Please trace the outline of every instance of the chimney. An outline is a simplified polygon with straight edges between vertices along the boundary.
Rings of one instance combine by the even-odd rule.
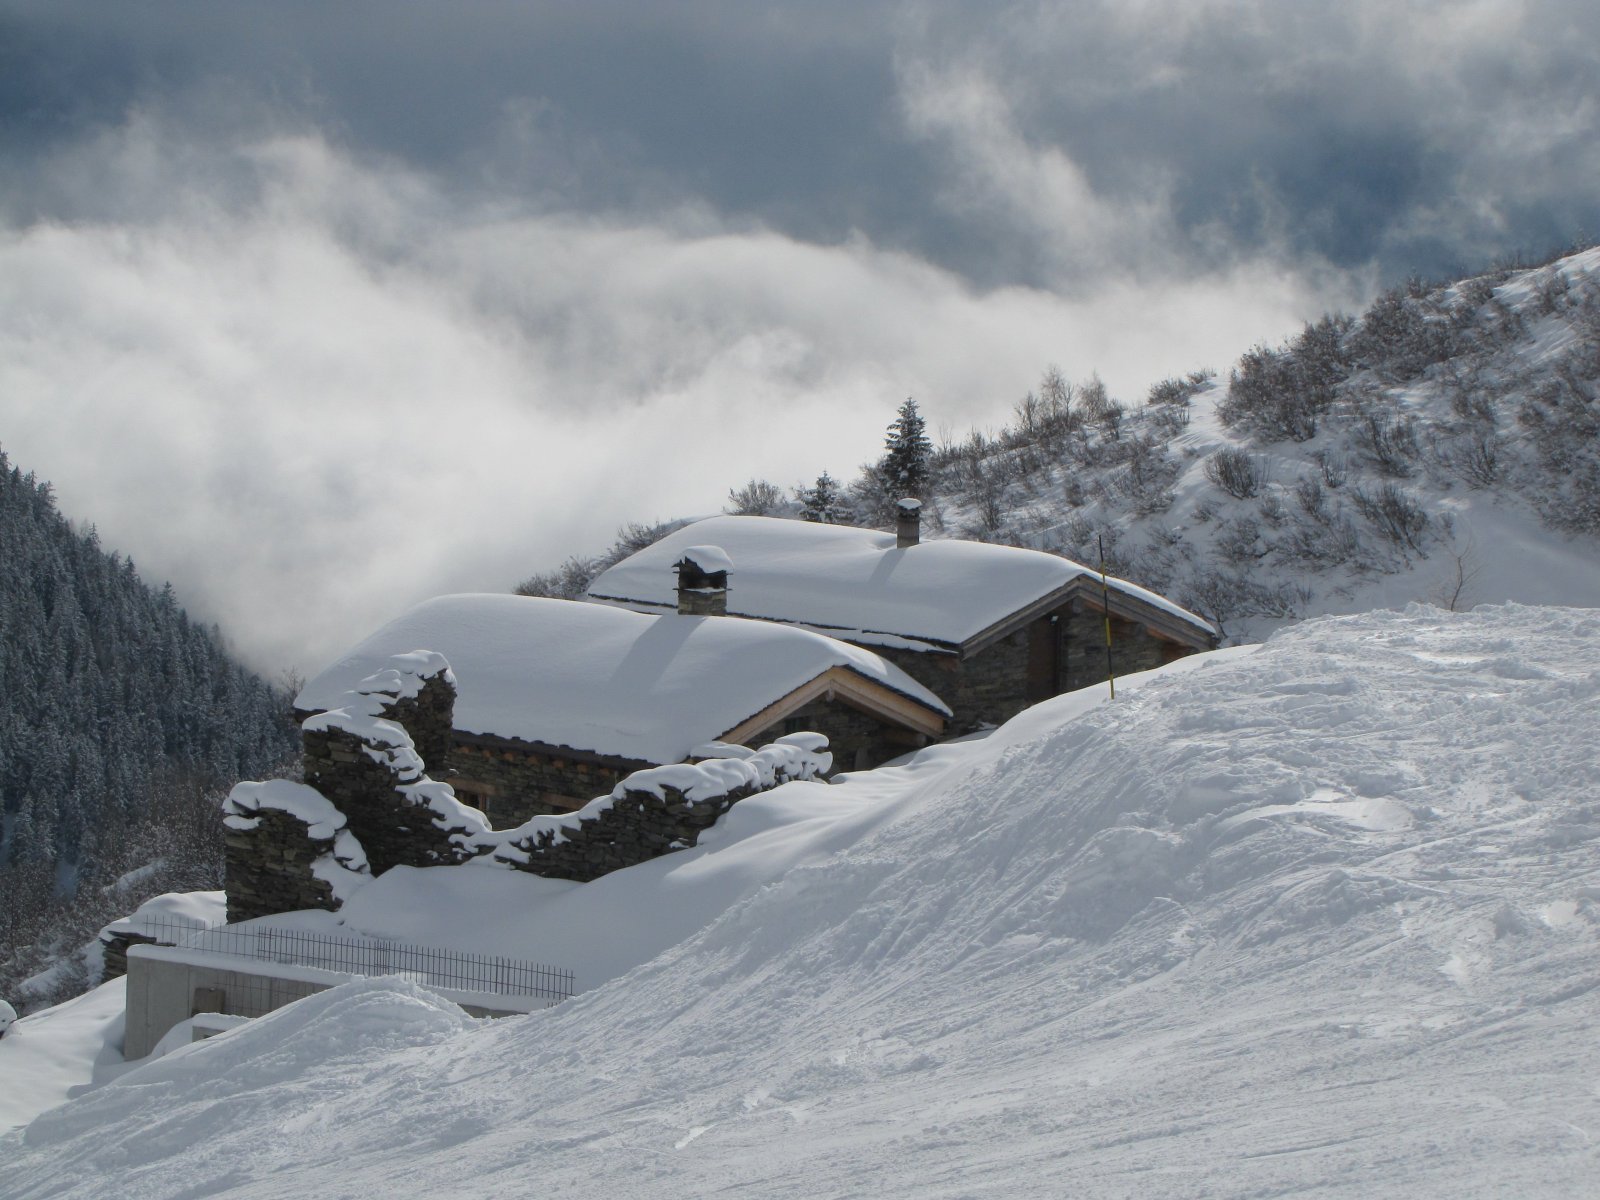
[[[721,548],[716,546],[695,546],[687,549],[682,558],[673,566],[678,575],[677,590],[677,610],[680,615],[699,616],[725,616],[727,609],[728,576],[732,568],[731,560]]]
[[[920,539],[920,517],[921,501],[910,497],[899,499],[896,503],[896,548],[903,549],[917,545]]]

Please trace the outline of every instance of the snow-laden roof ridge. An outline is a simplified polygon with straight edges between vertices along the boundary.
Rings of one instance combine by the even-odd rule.
[[[736,566],[729,589],[729,613],[824,630],[863,630],[880,636],[906,638],[913,648],[962,644],[1079,579],[1099,585],[1100,571],[1053,552],[952,538],[929,538],[901,548],[894,535],[877,530],[772,517],[723,515],[689,524],[600,573],[586,593],[594,601],[665,609],[675,603],[674,565],[694,547],[714,543]],[[1209,621],[1144,587],[1107,574],[1104,587],[1213,636],[1216,631]]]
[[[716,739],[833,668],[843,668],[940,716],[950,711],[934,692],[873,652],[809,631],[737,617],[646,615],[618,607],[502,594],[465,594],[425,600],[383,627],[307,683],[296,702],[301,711],[335,705],[340,715],[313,718],[326,725],[376,719],[348,698],[349,689],[387,661],[395,651],[426,644],[449,661],[456,678],[455,728],[463,733],[525,741],[628,760],[662,763],[681,762],[695,746]]]

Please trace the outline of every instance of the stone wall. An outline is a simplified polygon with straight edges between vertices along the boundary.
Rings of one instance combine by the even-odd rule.
[[[451,782],[463,801],[482,809],[495,827],[515,826],[534,816],[573,811],[595,797],[608,794],[631,772],[653,765],[642,761],[609,763],[587,756],[547,755],[494,739],[461,737],[452,746],[450,762],[453,775]]]
[[[841,701],[828,702],[824,697],[817,697],[781,721],[752,735],[743,744],[754,748],[779,736],[804,731],[816,732],[826,737],[836,767],[841,770],[867,769],[926,744],[927,739],[913,731],[886,724],[874,716]]]
[[[450,763],[454,734],[453,712],[457,692],[445,672],[422,679],[420,691],[413,697],[385,697],[385,718],[403,727],[411,738],[415,750],[422,760],[423,768],[436,778],[443,778]]]
[[[1030,705],[1029,692],[1030,657],[1043,650],[1040,641],[1054,637],[1054,687],[1045,689],[1051,696],[1106,682],[1105,630],[1102,615],[1075,600],[1037,619],[1038,633],[1030,626],[1018,630],[961,661],[955,655],[867,645],[933,691],[954,711],[947,728],[953,736],[986,724],[1000,725]],[[1192,652],[1190,648],[1151,635],[1142,625],[1112,616],[1113,670],[1118,677],[1158,667]]]
[[[1022,629],[997,641],[969,659],[961,660],[954,655],[883,647],[869,647],[933,691],[951,708],[953,714],[947,725],[948,734],[955,737],[984,725],[999,725],[1027,707],[1028,630]]]
[[[103,966],[100,983],[126,975],[128,962],[127,953],[130,946],[137,944],[156,944],[157,938],[133,932],[122,932],[101,938]]]
[[[1072,691],[1106,682],[1107,671],[1104,616],[1100,613],[1075,604],[1065,611],[1059,624],[1063,645],[1061,659],[1064,677],[1062,691]],[[1152,636],[1141,626],[1115,616],[1111,618],[1113,674],[1118,677],[1156,668],[1192,652],[1186,647]]]
[[[434,811],[417,801],[406,785],[420,782],[420,776],[397,772],[393,764],[370,753],[370,744],[357,733],[337,727],[303,730],[304,782],[327,798],[345,816],[349,828],[364,849],[374,876],[398,865],[422,867],[460,861],[449,831],[436,826]]]
[[[741,800],[791,780],[819,778],[831,766],[831,755],[821,749],[824,739],[813,733],[789,735],[791,745],[773,744],[738,763],[717,762],[657,768],[637,773],[612,796],[593,803],[588,813],[555,828],[538,829],[522,837],[514,836],[498,848],[494,858],[516,869],[546,877],[586,882],[674,851],[695,846],[699,836]]]
[[[282,912],[310,909],[336,910],[339,906],[330,884],[316,875],[313,864],[334,852],[334,837],[312,837],[305,822],[284,811],[264,809],[251,818],[255,826],[246,830],[230,826],[225,829],[225,883],[228,922],[233,923]]]

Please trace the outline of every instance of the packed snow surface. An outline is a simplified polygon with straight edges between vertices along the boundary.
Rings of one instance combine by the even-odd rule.
[[[359,896],[413,902],[435,879],[498,889],[454,900],[463,939],[492,936],[468,924],[493,904],[498,935],[544,944],[591,989],[544,1014],[476,1024],[406,982],[367,981],[338,989],[128,1072],[0,1140],[8,1197],[607,1196],[1567,1197],[1591,1194],[1600,1175],[1600,794],[1600,612],[1509,607],[1452,615],[1426,608],[1306,622],[1263,645],[1194,657],[1104,693],[1071,693],[1028,711],[985,740],[943,746],[833,786],[797,783],[741,803],[701,846],[583,886],[514,879],[502,872],[393,871]]]
[[[515,738],[656,763],[681,762],[695,746],[716,739],[777,700],[835,667],[842,667],[904,695],[944,716],[949,711],[934,694],[878,655],[821,636],[768,623],[712,617],[646,616],[610,607],[539,598],[480,594],[441,597],[422,603],[376,632],[305,685],[295,704],[304,711],[339,707],[363,679],[386,666],[391,656],[424,647],[442,654],[453,670],[458,690],[454,726],[462,731]]]
[[[1013,547],[957,540],[935,540],[900,549],[893,534],[845,526],[754,516],[720,516],[690,524],[606,570],[593,581],[588,594],[594,600],[655,608],[676,604],[673,565],[702,542],[714,542],[732,562],[727,609],[729,613],[867,635],[958,645],[1090,572],[1085,566],[1055,555]],[[1210,624],[1160,596],[1122,580],[1110,580],[1108,586],[1210,632]]]

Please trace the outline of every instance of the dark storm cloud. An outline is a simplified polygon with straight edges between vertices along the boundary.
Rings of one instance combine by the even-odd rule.
[[[934,77],[922,93],[976,72],[1006,97],[1017,136],[1041,151],[1054,149],[1075,163],[1096,195],[1115,203],[1166,195],[1178,230],[1224,250],[1273,245],[1292,258],[1320,257],[1340,267],[1376,261],[1386,276],[1479,266],[1495,254],[1546,249],[1600,229],[1600,119],[1600,7],[1570,0],[1480,0],[1470,3],[1376,3],[1371,0],[1284,0],[1274,3],[1203,0],[1124,0],[1118,3],[1012,5],[1002,17],[978,17],[964,5],[944,6],[899,48],[903,60]]]
[[[949,123],[930,129],[915,110],[935,91],[982,77],[1006,106],[1011,133],[1034,152],[1064,155],[1093,194],[1114,205],[1160,202],[1185,252],[1201,264],[1264,251],[1348,268],[1375,262],[1386,277],[1479,263],[1499,253],[1542,249],[1597,226],[1595,96],[1600,70],[1600,7],[1568,0],[1382,4],[1367,0],[1120,0],[1116,3],[679,3],[435,3],[114,4],[59,0],[9,6],[1,101],[9,150],[21,154],[139,107],[184,104],[211,118],[244,100],[310,123],[346,144],[395,156],[470,188],[497,187],[549,205],[647,211],[693,199],[808,240],[838,240],[854,231],[960,270],[980,284],[1057,284],[1033,242],[1039,231],[970,202],[972,158]]]

